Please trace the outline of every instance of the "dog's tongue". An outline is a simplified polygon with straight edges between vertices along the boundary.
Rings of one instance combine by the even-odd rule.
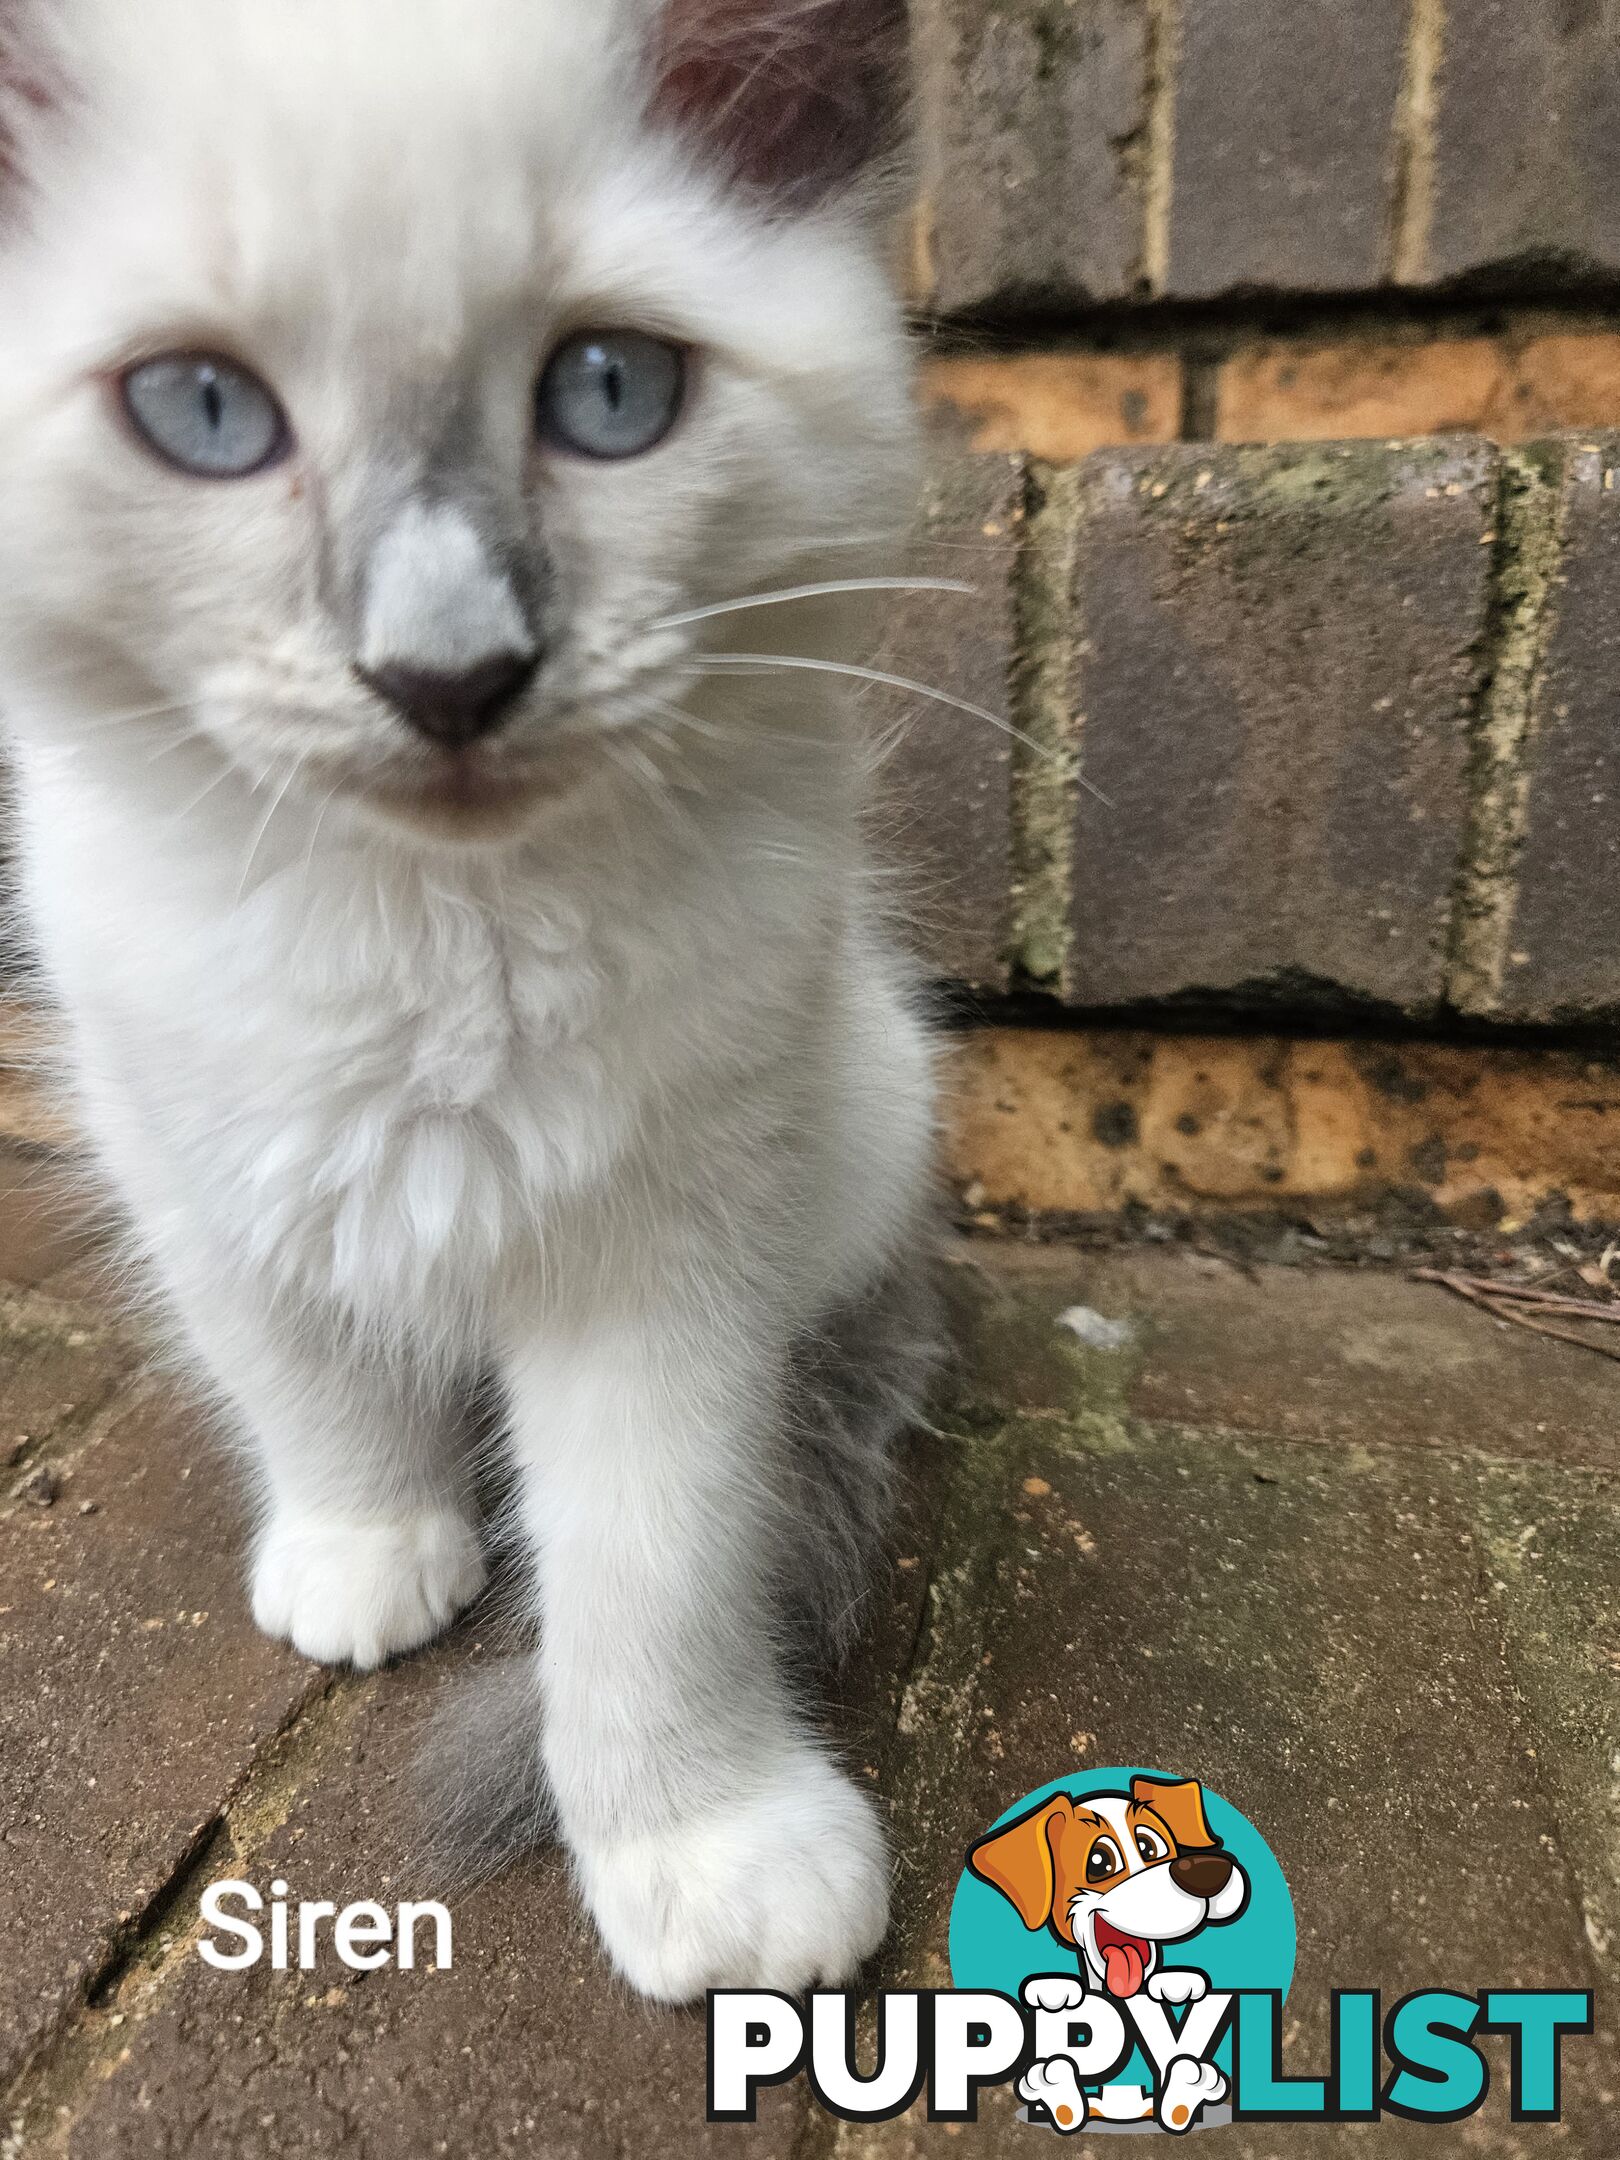
[[[1107,1990],[1118,1999],[1128,1999],[1139,1991],[1144,1976],[1145,1962],[1142,1952],[1135,1943],[1111,1942],[1103,1949]]]

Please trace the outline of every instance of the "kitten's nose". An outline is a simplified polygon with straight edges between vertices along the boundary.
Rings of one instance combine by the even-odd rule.
[[[504,651],[463,670],[451,672],[391,661],[372,668],[361,666],[355,671],[366,686],[393,706],[411,728],[446,749],[462,749],[496,730],[533,679],[538,666],[538,655]]]

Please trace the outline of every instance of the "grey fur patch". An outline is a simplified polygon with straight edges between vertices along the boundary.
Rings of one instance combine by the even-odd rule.
[[[793,1350],[776,1568],[781,1646],[808,1666],[846,1655],[859,1633],[897,1494],[896,1443],[922,1409],[943,1361],[943,1309],[932,1236],[918,1236],[870,1290],[828,1313]],[[427,1862],[440,1880],[462,1884],[486,1878],[554,1839],[557,1820],[541,1758],[541,1709],[537,1659],[517,1655],[453,1682],[432,1721],[419,1764]]]
[[[829,1313],[798,1345],[792,1359],[787,1436],[790,1451],[783,1542],[779,1565],[783,1621],[791,1637],[808,1638],[807,1648],[841,1658],[849,1651],[862,1625],[883,1541],[893,1513],[897,1487],[896,1444],[923,1408],[944,1358],[943,1312],[931,1239],[911,1243],[872,1290]]]
[[[418,1758],[417,1795],[420,1817],[420,1859],[441,1887],[463,1887],[489,1877],[554,1839],[555,1812],[540,1753],[541,1714],[536,1658],[514,1654],[474,1674],[455,1674],[433,1714]]]

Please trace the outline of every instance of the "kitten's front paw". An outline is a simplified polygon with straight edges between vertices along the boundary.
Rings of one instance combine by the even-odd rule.
[[[432,1640],[482,1590],[488,1572],[474,1530],[458,1513],[426,1509],[380,1523],[331,1522],[282,1516],[271,1519],[260,1540],[252,1571],[252,1611],[262,1632],[287,1641],[313,1661],[370,1669]]]
[[[764,1987],[794,1994],[817,1984],[833,1988],[847,1981],[881,1941],[888,1925],[889,1867],[883,1834],[874,1805],[820,1755],[807,1748],[795,1754],[751,1797],[659,1834],[574,1850],[581,1890],[616,1968],[639,1991],[661,2002],[687,2003],[711,1988]]]

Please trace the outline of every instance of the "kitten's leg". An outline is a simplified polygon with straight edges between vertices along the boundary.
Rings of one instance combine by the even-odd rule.
[[[256,1309],[250,1295],[216,1279],[206,1286],[188,1271],[178,1282],[170,1270],[170,1284],[195,1349],[224,1397],[254,1460],[263,1503],[252,1563],[252,1609],[258,1626],[316,1661],[370,1668],[432,1640],[481,1589],[487,1572],[471,1516],[467,1471],[451,1407],[443,1390],[420,1388],[389,1364],[357,1353],[306,1314],[282,1323]]]
[[[544,1763],[583,1894],[618,1970],[651,1997],[684,2002],[715,1986],[766,1986],[789,1991],[847,1980],[885,1933],[890,1881],[883,1836],[873,1805],[836,1767],[791,1700],[778,1663],[773,1604],[773,1549],[780,1551],[779,1376],[745,1313],[717,1310],[712,1291],[653,1313],[600,1315],[514,1345],[509,1377],[514,1436],[539,1570]]]

